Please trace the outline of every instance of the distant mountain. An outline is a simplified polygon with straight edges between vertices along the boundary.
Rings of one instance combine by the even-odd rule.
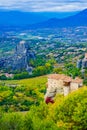
[[[36,24],[29,26],[32,28],[53,28],[62,27],[66,27],[81,26],[87,26],[87,9],[86,9],[82,11],[77,14],[74,15],[69,17],[60,19],[56,18],[54,18],[47,20],[47,21]]]
[[[7,25],[5,26],[10,25],[18,26],[19,24],[19,26],[22,25],[32,24],[46,20],[47,20],[47,17],[43,16],[43,18],[40,13],[25,12],[15,11],[0,11],[0,25]]]
[[[13,11],[4,10],[0,10],[0,25],[9,26],[7,25],[14,26],[22,26],[26,25],[33,24],[40,22],[45,21],[51,18],[55,17],[59,18],[63,17],[61,18],[65,17],[70,16],[77,13],[78,12],[61,12],[63,13],[55,12],[27,12]]]
[[[78,26],[87,26],[87,9],[84,10],[80,12],[65,12],[67,13],[63,12],[62,13],[56,12],[26,12],[14,11],[0,10],[0,25],[3,29],[3,26],[25,26],[27,29],[28,27],[33,29],[38,28],[50,28],[63,27],[67,27],[71,26],[69,27]],[[67,16],[69,17],[66,17]]]

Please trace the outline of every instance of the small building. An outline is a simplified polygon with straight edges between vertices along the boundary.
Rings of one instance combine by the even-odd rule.
[[[59,93],[60,94],[64,94],[64,96],[68,95],[69,93],[76,90],[83,85],[83,80],[78,77],[74,79],[73,79],[69,76],[67,76],[63,74],[52,74],[48,76],[47,90],[45,96],[45,102],[48,103],[47,100],[48,102],[48,98],[50,98],[49,103],[51,101],[52,103],[54,96],[55,98],[55,95]]]
[[[14,75],[13,74],[5,73],[4,75],[8,78],[13,78]]]

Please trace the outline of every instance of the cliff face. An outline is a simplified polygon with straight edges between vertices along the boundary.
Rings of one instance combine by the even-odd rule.
[[[86,52],[84,59],[79,59],[77,62],[77,68],[79,68],[86,69],[87,67],[87,54]]]
[[[12,70],[22,70],[27,69],[28,66],[29,68],[29,63],[30,59],[35,59],[35,55],[34,52],[32,52],[29,45],[23,41],[21,41],[16,47],[13,55],[7,58],[2,58],[0,61],[0,66],[1,68],[5,68],[6,70],[6,68]]]

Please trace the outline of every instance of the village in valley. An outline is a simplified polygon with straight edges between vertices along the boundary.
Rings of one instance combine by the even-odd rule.
[[[43,62],[47,62],[50,59],[54,58],[59,67],[60,66],[62,65],[62,66],[66,63],[71,62],[76,64],[77,60],[82,59],[84,56],[87,49],[87,43],[86,45],[87,40],[86,36],[87,34],[86,29],[87,31],[86,26],[82,27],[81,26],[79,27],[71,28],[73,27],[67,28],[57,28],[52,31],[51,29],[47,29],[39,30],[41,29],[31,30],[22,30],[24,31],[18,30],[17,33],[14,29],[14,31],[11,31],[10,29],[7,31],[1,30],[0,33],[0,62],[6,59],[6,60],[10,58],[8,57],[14,57],[14,56],[16,53],[16,48],[19,48],[19,50],[21,49],[20,42],[22,41],[24,42],[29,46],[31,55],[33,55],[34,59],[36,56],[36,60],[40,59],[42,63]],[[22,54],[25,55],[21,52],[17,52],[18,55]],[[31,69],[34,65],[30,64]],[[19,68],[21,68],[21,65],[19,65]],[[11,59],[10,59],[11,61],[13,60]],[[4,42],[3,40],[4,38]],[[15,57],[17,57],[16,55]],[[15,58],[14,59],[15,61]],[[55,66],[56,68],[56,65]]]
[[[0,44],[1,48],[0,49],[0,75],[1,79],[7,79],[14,79],[14,76],[18,78],[16,75],[20,74],[22,70],[25,73],[21,74],[26,76],[24,77],[29,77],[38,76],[50,73],[60,73],[58,74],[64,73],[64,75],[67,75],[73,78],[74,75],[75,81],[76,82],[78,82],[79,78],[75,78],[79,76],[81,78],[86,80],[85,76],[86,74],[85,68],[87,68],[87,48],[86,41],[87,43],[86,34],[87,34],[86,30],[87,30],[85,26],[83,27],[79,27],[71,28],[73,27],[67,28],[57,28],[53,30],[55,31],[51,31],[51,29],[35,30],[30,30],[32,31],[26,30],[21,31],[19,30],[18,32],[12,31],[6,31],[8,32],[1,31]],[[71,82],[69,82],[67,90],[66,89],[62,90],[67,92],[72,90],[70,87]],[[50,68],[48,67],[49,72],[45,72],[46,64],[46,63],[50,63]],[[38,68],[42,66],[45,69],[39,75],[39,71]],[[74,72],[74,67],[78,74],[73,75],[72,68]],[[68,64],[70,63],[69,67],[66,68],[67,64]],[[83,84],[84,81],[80,83]],[[66,84],[68,83],[64,83],[62,84]],[[79,86],[79,85],[80,84],[76,85]],[[3,41],[4,38],[4,43]],[[79,39],[78,41],[76,40]],[[61,74],[60,77],[62,76]]]

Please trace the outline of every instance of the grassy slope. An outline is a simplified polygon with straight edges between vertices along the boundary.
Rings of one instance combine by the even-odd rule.
[[[35,104],[36,105],[40,104],[41,101],[44,101],[44,95],[46,90],[46,86],[47,78],[46,76],[42,76],[38,77],[29,79],[17,80],[13,80],[1,81],[0,84],[0,108],[4,111],[25,111],[29,110],[31,106]]]
[[[11,85],[9,84],[14,84],[23,85],[32,86],[32,87],[36,85],[37,86],[43,83],[44,85],[47,81],[47,77],[45,76],[41,76],[39,77],[31,78],[27,79],[17,80],[8,80],[0,81],[0,83],[4,83],[8,85],[8,84]]]

